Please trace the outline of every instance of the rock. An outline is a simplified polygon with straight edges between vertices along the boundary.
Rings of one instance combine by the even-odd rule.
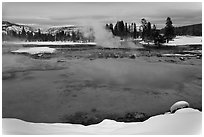
[[[58,60],[56,61],[58,62],[66,62],[66,60],[60,59]]]
[[[118,58],[119,56],[116,54],[113,55],[114,58]]]
[[[167,62],[172,63],[176,63],[176,61],[171,59],[169,60],[164,60]]]
[[[163,114],[172,114],[170,112],[166,112]]]
[[[42,55],[44,54],[40,53],[36,55],[39,57],[44,56]]]
[[[133,54],[129,56],[129,58],[134,59],[136,58],[136,54]]]
[[[178,58],[183,61],[186,59],[183,57]]]
[[[170,111],[172,113],[176,112],[178,109],[187,108],[189,107],[189,103],[185,101],[179,101],[177,102],[171,106]]]
[[[201,59],[201,56],[196,56],[196,59]]]
[[[131,112],[133,113],[127,113],[124,118],[123,121],[128,122],[134,122],[132,121],[137,122],[141,122],[149,118],[148,117],[145,113],[135,112]]]
[[[160,54],[155,55],[158,57],[162,57],[162,55]]]

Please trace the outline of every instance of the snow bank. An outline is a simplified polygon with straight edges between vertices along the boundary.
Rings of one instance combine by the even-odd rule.
[[[174,38],[173,41],[169,41],[169,43],[165,43],[162,45],[169,46],[173,46],[188,45],[202,45],[202,37],[196,36],[176,36],[175,40]]]
[[[32,55],[36,54],[45,53],[53,53],[57,50],[56,49],[47,47],[33,47],[31,48],[24,48],[13,51],[10,52],[15,53],[21,53],[19,54],[27,53]]]
[[[172,105],[170,109],[171,113],[173,113],[179,109],[186,108],[187,108],[189,107],[189,103],[185,101],[180,101],[176,102],[176,103]]]
[[[72,135],[76,134],[80,135],[91,134],[119,134],[117,135],[125,134],[123,135],[132,134],[201,134],[202,117],[202,113],[200,111],[190,108],[185,108],[177,110],[174,114],[169,113],[162,115],[155,116],[143,122],[134,122],[130,123],[118,122],[111,120],[105,120],[98,124],[94,125],[86,126],[75,124],[63,124],[57,123],[53,124],[37,123],[31,123],[16,119],[3,118],[2,122],[3,134],[58,134],[72,134]]]
[[[44,42],[40,42],[34,41],[36,42],[5,42],[2,44],[9,44],[24,45],[48,45],[46,46],[53,45],[96,45],[96,43],[94,42],[88,42],[86,43],[82,42],[78,42],[64,41],[65,42],[61,41],[52,41],[54,42],[50,41],[51,42],[48,41]]]

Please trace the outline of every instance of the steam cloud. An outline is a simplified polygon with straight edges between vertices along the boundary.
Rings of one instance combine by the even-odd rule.
[[[119,37],[114,37],[112,33],[105,29],[105,24],[98,21],[92,20],[83,21],[85,20],[82,21],[78,23],[83,26],[83,28],[82,30],[85,36],[94,35],[95,39],[95,41],[97,44],[99,46],[111,48],[136,48],[137,46],[130,40],[121,41]],[[90,31],[90,28],[94,29],[92,30],[94,31]]]

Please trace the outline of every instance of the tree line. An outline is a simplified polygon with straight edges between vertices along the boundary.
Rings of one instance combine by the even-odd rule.
[[[164,30],[164,34],[162,35],[159,29],[157,29],[155,24],[152,25],[151,22],[148,21],[144,18],[141,19],[141,25],[138,25],[137,27],[136,23],[132,23],[128,24],[126,22],[122,21],[117,21],[115,25],[115,27],[111,22],[110,24],[106,24],[106,29],[110,30],[114,36],[117,36],[121,38],[122,39],[131,38],[135,39],[138,38],[142,38],[142,40],[147,41],[154,41],[156,45],[156,43],[162,43],[166,41],[168,41],[167,42],[175,37],[175,30],[172,22],[170,17],[167,17],[166,22],[165,28],[162,30]]]
[[[174,27],[172,21],[170,17],[167,17],[165,25],[165,27],[160,30],[156,28],[156,25],[151,23],[144,18],[141,19],[141,25],[134,23],[134,22],[129,24],[121,20],[122,21],[117,21],[115,25],[111,23],[105,25],[106,30],[110,31],[113,35],[114,36],[120,37],[121,39],[134,38],[132,39],[141,38],[145,41],[147,42],[152,41],[156,44],[167,42],[172,39],[177,35],[192,35],[201,36],[202,34],[202,24],[188,26],[180,27]],[[36,31],[28,31],[26,32],[24,27],[22,27],[22,30],[18,32],[11,30],[9,30],[6,34],[2,32],[2,37],[3,41],[6,40],[11,40],[14,38],[27,41],[77,41],[81,41],[85,42],[90,41],[94,41],[95,39],[93,30],[91,28],[92,33],[88,33],[91,35],[86,35],[81,31],[78,30],[76,31],[71,30],[66,32],[62,30],[54,34],[48,33],[42,33],[40,29]]]
[[[34,32],[32,31],[28,31],[26,32],[24,27],[22,27],[22,30],[18,32],[17,32],[13,30],[10,30],[6,33],[8,34],[2,34],[2,37],[3,41],[15,39],[26,41],[75,41],[73,42],[80,41],[85,41],[87,42],[94,41],[94,39],[95,39],[93,35],[88,36],[84,36],[83,32],[79,31],[80,30],[75,31],[71,31],[67,32],[63,31],[64,30],[58,32],[54,34],[48,33],[42,33],[40,29]]]

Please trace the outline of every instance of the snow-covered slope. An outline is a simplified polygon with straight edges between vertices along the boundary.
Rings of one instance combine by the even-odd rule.
[[[23,27],[24,27],[24,28],[26,32],[29,31],[34,31],[34,28],[31,27],[27,25],[23,25],[19,24],[11,23],[7,21],[2,21],[2,31],[6,32],[10,31],[14,31],[18,33],[21,32]]]
[[[34,28],[28,25],[22,24],[13,23],[6,21],[2,21],[2,31],[5,33],[9,32],[7,31],[12,31],[12,30],[18,33],[21,32],[23,27],[24,27],[24,28],[26,32],[28,31],[32,31],[37,32],[38,30],[38,28]],[[70,25],[64,25],[62,26],[54,26],[49,28],[45,30],[40,29],[42,33],[46,33],[55,34],[62,31],[66,32],[70,32],[74,31],[74,32],[78,31],[81,27],[80,26]]]
[[[176,111],[174,114],[168,113],[152,117],[144,122],[136,122],[130,123],[118,122],[111,120],[105,120],[98,124],[94,125],[86,126],[75,124],[63,124],[57,123],[53,124],[37,123],[31,123],[16,119],[3,118],[2,122],[3,134],[42,134],[40,135],[47,134],[72,134],[72,135],[76,134],[80,135],[91,134],[116,134],[120,135],[122,134],[126,135],[137,134],[201,134],[202,117],[202,113],[200,111],[190,108],[184,108]]]
[[[75,33],[78,29],[79,31],[79,27],[78,27],[74,25],[67,25],[65,26],[55,26],[50,28],[45,31],[47,33],[54,34],[58,33],[62,31],[66,32],[65,33],[74,31]]]

